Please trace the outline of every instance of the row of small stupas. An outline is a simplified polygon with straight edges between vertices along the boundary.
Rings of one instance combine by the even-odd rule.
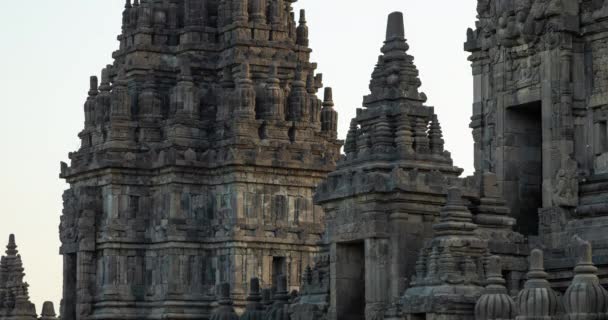
[[[471,232],[476,228],[472,221],[472,215],[468,214],[460,199],[460,192],[456,189],[451,189],[441,222],[436,225],[436,230],[440,231],[429,247],[432,253],[429,257],[422,255],[417,265],[416,283],[413,289],[406,291],[401,303],[406,308],[397,313],[365,319],[382,319],[401,320],[408,319],[422,312],[433,318],[448,318],[456,316],[461,319],[473,319],[471,305],[474,306],[474,319],[479,320],[525,320],[542,319],[546,320],[569,319],[605,319],[608,315],[608,291],[601,286],[597,275],[598,269],[593,265],[591,244],[576,237],[572,239],[575,244],[577,264],[573,271],[575,276],[563,295],[558,294],[551,286],[544,268],[543,252],[539,249],[531,250],[529,268],[523,289],[513,296],[508,293],[503,276],[500,257],[487,255],[487,251],[481,250],[484,255],[470,259],[482,259],[482,272],[476,276],[469,274],[467,280],[458,272],[455,259],[450,252],[451,248],[481,244],[480,249],[485,241],[472,234],[456,234],[460,228],[454,226],[460,223],[469,224]],[[232,304],[227,283],[219,286],[218,304],[210,320],[282,320],[327,319],[327,310],[320,310],[304,299],[310,292],[304,291],[304,297],[290,296],[286,287],[284,276],[273,295],[270,289],[260,290],[259,279],[252,279],[246,309],[242,315],[238,316]],[[311,283],[310,275],[305,275],[303,279],[304,289]],[[458,303],[460,308],[449,309]],[[453,232],[447,232],[451,223]]]
[[[35,306],[30,302],[28,290],[29,285],[24,280],[25,274],[21,257],[18,252],[14,234],[10,235],[5,256],[2,256],[0,262],[0,319],[5,320],[50,320],[57,319],[54,309],[53,303],[48,301],[43,304],[41,316],[38,318]]]

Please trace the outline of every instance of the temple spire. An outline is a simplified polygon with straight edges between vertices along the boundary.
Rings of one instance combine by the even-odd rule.
[[[298,45],[305,46],[307,47],[309,44],[309,32],[307,24],[305,10],[303,9],[301,10],[300,11],[300,15],[299,24],[296,31],[297,35],[297,37],[296,41]]]
[[[6,254],[9,256],[15,256],[18,254],[17,247],[14,234],[11,234],[9,237],[9,241],[7,247]]]
[[[14,235],[10,234],[5,257],[1,257],[0,262],[0,294],[0,319],[9,319],[32,320],[36,320],[36,314],[34,305],[29,300],[28,288],[29,286],[24,280],[25,274],[21,257],[18,253]]]
[[[388,19],[386,35],[386,43],[395,40],[399,40],[403,41],[405,37],[404,24],[404,20],[403,13],[399,12],[394,12],[389,15]]]

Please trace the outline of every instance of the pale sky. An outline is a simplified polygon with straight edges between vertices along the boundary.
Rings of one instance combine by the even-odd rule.
[[[68,186],[58,178],[60,161],[67,161],[67,154],[80,146],[77,135],[83,126],[83,108],[90,75],[98,75],[102,67],[111,62],[111,53],[116,49],[124,0],[62,0],[14,1],[3,0],[0,4],[0,153],[0,247],[5,247],[10,233],[15,233],[26,271],[26,280],[30,285],[30,295],[39,313],[44,300],[54,301],[58,313],[61,296],[62,260],[58,253],[59,243],[58,228],[62,205],[62,193]],[[406,35],[417,66],[421,73],[422,89],[429,98],[428,105],[435,106],[444,130],[447,149],[452,152],[455,164],[465,169],[466,174],[471,174],[473,163],[472,137],[469,128],[473,91],[470,65],[463,49],[467,27],[474,25],[476,0],[355,0],[299,0],[295,9],[306,8],[313,58],[319,65],[318,71],[324,74],[324,84],[334,88],[334,98],[339,116],[339,135],[344,140],[350,120],[368,92],[368,85],[385,33],[386,16],[393,11],[405,12]]]

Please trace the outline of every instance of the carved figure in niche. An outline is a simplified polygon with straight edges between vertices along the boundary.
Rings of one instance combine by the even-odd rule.
[[[501,16],[498,20],[498,27],[497,34],[499,43],[507,47],[511,47],[517,44],[517,40],[520,34],[517,26],[516,19],[512,12],[508,11],[504,11]]]
[[[494,1],[488,0],[479,0],[477,6],[478,17],[479,21],[477,26],[481,33],[480,35],[484,38],[491,38],[496,32],[496,27]]]
[[[608,151],[607,153],[603,153],[595,158],[595,173],[597,174],[601,174],[608,173]]]
[[[63,214],[61,217],[60,228],[60,238],[63,244],[76,242],[76,232],[74,229],[75,225],[75,221],[77,217],[78,206],[78,202],[76,198],[72,189],[65,191],[63,195],[63,207],[64,205]]]
[[[555,206],[568,207],[575,207],[578,203],[578,177],[577,170],[578,166],[576,161],[572,159],[567,159],[558,171],[554,182],[553,201]]]

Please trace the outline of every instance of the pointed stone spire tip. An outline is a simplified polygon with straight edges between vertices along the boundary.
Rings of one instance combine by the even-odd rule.
[[[405,38],[404,23],[404,17],[402,12],[392,12],[388,17],[387,29],[386,36],[386,41],[388,42],[394,40],[401,40]]]
[[[16,249],[17,247],[14,234],[10,234],[9,237],[9,241],[7,247],[6,245],[7,251],[6,249],[6,254],[10,256],[13,256],[17,254],[17,250]]]
[[[332,87],[326,87],[324,93],[324,101],[327,105],[327,103],[331,103],[333,107],[333,91]]]

